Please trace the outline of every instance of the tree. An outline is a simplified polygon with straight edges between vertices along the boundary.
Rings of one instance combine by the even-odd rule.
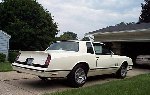
[[[127,24],[124,22],[119,22],[121,23],[114,25],[117,26],[123,26]]]
[[[133,22],[128,22],[130,23],[121,22],[121,23],[114,25],[116,26],[120,26],[133,25],[137,23]]]
[[[10,35],[11,35],[10,45],[10,49],[17,50],[43,50],[48,47],[50,43],[55,40],[55,35],[57,35],[58,31],[57,23],[55,22],[50,13],[46,10],[35,0],[3,0],[0,4],[0,30],[2,30],[6,32]]]
[[[69,32],[64,32],[63,35],[60,35],[60,40],[77,40],[77,34],[76,34],[72,32],[71,32],[67,31]]]
[[[137,23],[149,23],[150,21],[150,0],[144,0],[145,4],[142,3],[141,6],[142,7],[141,14],[139,18],[139,22]]]
[[[90,41],[90,38],[89,37],[85,37],[81,40],[84,41]]]

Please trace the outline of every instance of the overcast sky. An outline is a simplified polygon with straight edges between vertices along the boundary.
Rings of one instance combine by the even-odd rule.
[[[44,8],[48,10],[54,17],[55,22],[57,22],[59,26],[60,34],[64,33],[62,32],[70,31],[75,33],[78,34],[78,37],[81,38],[83,37],[85,33],[91,32],[97,30],[101,28],[104,28],[111,25],[111,26],[117,24],[121,22],[137,22],[141,11],[141,3],[145,2],[142,0],[36,0],[41,4],[42,4]]]
[[[54,21],[58,23],[60,32],[59,35],[62,34],[67,31],[73,32],[79,35],[77,36],[80,38],[82,38],[83,37],[85,33],[91,32],[99,29],[104,28],[108,26],[112,26],[117,24],[121,22],[137,22],[141,11],[141,3],[145,2],[143,1],[145,0],[37,0],[41,5],[51,13],[52,13],[52,16],[54,16]]]

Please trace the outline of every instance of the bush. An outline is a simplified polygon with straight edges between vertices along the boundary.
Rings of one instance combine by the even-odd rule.
[[[0,53],[0,62],[5,62],[6,56],[5,54]]]
[[[8,61],[12,63],[13,62],[14,62],[16,58],[19,53],[18,51],[9,51],[9,54]]]

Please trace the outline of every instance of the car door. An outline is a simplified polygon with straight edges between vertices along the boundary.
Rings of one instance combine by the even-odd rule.
[[[103,45],[99,43],[95,43],[93,44],[94,48],[96,57],[96,67],[99,72],[100,70],[102,74],[107,73],[105,74],[109,73],[112,73],[115,69],[116,61],[117,61],[114,57],[111,51],[108,49]]]

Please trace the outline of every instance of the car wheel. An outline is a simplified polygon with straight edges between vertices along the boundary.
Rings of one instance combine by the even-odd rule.
[[[75,66],[68,76],[67,77],[68,81],[69,80],[71,86],[74,87],[80,87],[84,85],[87,79],[87,72],[86,68],[82,65],[79,65]]]
[[[45,81],[49,80],[47,79],[49,78],[45,77],[38,76],[41,80]]]
[[[122,79],[126,77],[127,73],[127,65],[123,64],[122,64],[120,68],[117,72],[118,73],[116,73],[118,78],[122,78]]]

